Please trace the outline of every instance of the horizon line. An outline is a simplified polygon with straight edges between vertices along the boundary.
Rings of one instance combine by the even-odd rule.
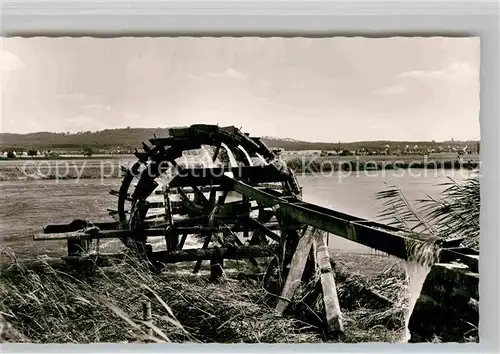
[[[286,136],[269,136],[263,135],[259,138],[278,140],[284,140],[289,139],[290,142],[317,143],[318,144],[347,144],[367,142],[432,142],[436,143],[455,142],[480,142],[480,137],[467,139],[447,140],[430,140],[426,139],[412,140],[405,140],[385,139],[379,138],[371,140],[341,141],[337,141],[333,140],[329,141],[323,141],[303,140]],[[158,129],[167,130],[173,128],[179,128],[190,127],[188,126],[177,126],[173,127],[128,127],[106,128],[99,130],[91,130],[76,132],[71,132],[67,134],[67,132],[47,131],[37,131],[24,133],[12,132],[0,132],[0,135],[6,134],[19,135],[41,134],[43,133],[52,134],[78,135],[78,133],[83,133],[90,132],[90,134],[94,134],[108,130],[151,130]]]

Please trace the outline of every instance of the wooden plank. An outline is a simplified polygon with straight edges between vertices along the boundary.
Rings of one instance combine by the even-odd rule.
[[[102,230],[98,232],[88,234],[76,231],[72,232],[64,232],[52,234],[35,234],[33,237],[34,240],[57,240],[80,239],[101,239],[114,238],[133,237],[137,235],[156,236],[164,236],[165,232],[165,228],[149,228],[142,231],[120,230]]]
[[[179,244],[179,250],[183,250],[181,249],[183,248],[188,235],[189,234],[184,233],[182,236],[181,240]]]
[[[279,242],[280,238],[280,236],[275,233],[271,231],[272,229],[279,230],[280,228],[279,223],[273,223],[263,224],[259,221],[253,218],[249,218],[248,221],[253,226],[259,229],[264,235],[268,237],[274,241]]]
[[[43,228],[43,234],[53,234],[73,232],[78,231],[82,228],[79,227],[77,228],[70,223],[68,224],[54,224],[48,225]],[[87,225],[97,227],[100,231],[119,230],[120,223],[116,221],[112,222],[102,222],[90,223]],[[147,217],[144,219],[147,220],[146,224],[146,228],[154,228],[158,227],[164,223],[164,221],[150,221],[150,220],[163,217],[166,215],[162,213],[145,216]]]
[[[148,205],[149,210],[150,209],[157,208],[164,208],[165,206],[164,202],[155,202],[147,201]]]
[[[53,224],[43,227],[43,233],[46,234],[64,233],[65,232],[78,231],[70,224]],[[112,222],[101,222],[89,224],[95,226],[101,230],[117,230],[119,227],[119,222],[114,221]]]
[[[330,209],[308,203],[301,205],[297,205],[288,202],[270,193],[259,190],[243,182],[225,175],[224,176],[227,187],[232,189],[257,201],[267,206],[279,205],[280,209],[282,213],[302,224],[306,224],[331,233],[400,258],[406,260],[408,255],[406,246],[407,240],[410,236],[398,230],[385,225],[372,222],[365,222],[359,218],[351,215],[340,213]],[[411,237],[418,242],[424,242],[425,235],[416,235]]]
[[[195,204],[203,206],[205,208],[211,207],[210,206],[209,201],[202,191],[196,186],[191,186],[192,189],[194,193],[194,202]]]
[[[234,232],[241,232],[244,230],[244,226],[240,224],[226,224],[223,222],[221,222],[220,225],[212,226],[178,226],[174,222],[174,227],[177,232],[182,233],[195,234],[199,234],[206,231],[215,231],[219,230],[223,231],[228,229]],[[275,223],[268,223],[264,226],[270,230],[279,230],[279,224],[274,222]]]
[[[250,199],[248,197],[244,196],[243,197],[242,201],[243,207],[243,214],[247,217],[249,218],[252,210],[252,207],[250,203]],[[246,239],[249,237],[249,231],[248,224],[246,223],[244,223],[243,237]]]
[[[179,233],[175,231],[172,227],[168,227],[165,233],[166,248],[170,251],[174,251],[178,249],[179,243]]]
[[[119,191],[115,190],[111,190],[108,192],[112,195],[117,196],[119,197],[120,195]],[[131,198],[129,193],[127,193],[125,199],[125,200],[130,201],[132,201],[132,198]]]
[[[241,247],[244,246],[243,242],[239,239],[237,235],[235,235],[233,231],[231,229],[227,228],[222,228],[222,232],[226,231],[227,234],[231,235],[232,238],[237,245]],[[254,267],[258,270],[260,269],[260,268],[257,261],[253,258],[249,258],[249,260]]]
[[[235,177],[236,178],[244,180],[254,184],[285,181],[286,177],[273,165],[266,165],[262,166],[240,167],[229,168],[231,169],[218,167],[212,168],[199,168],[185,169],[181,170],[177,176],[173,178],[170,183],[170,187],[201,186],[219,185],[223,184],[224,176],[224,172],[232,172]]]
[[[249,246],[225,248],[186,249],[169,253],[165,251],[154,252],[152,256],[155,260],[165,263],[172,263],[203,260],[211,260],[215,256],[226,259],[264,258],[271,257],[275,254],[276,248],[273,244],[270,246]]]
[[[152,260],[167,264],[203,260],[210,260],[217,256],[226,259],[266,258],[274,256],[277,247],[274,244],[269,246],[251,246],[224,248],[189,249],[173,251],[174,252],[162,251],[154,252],[149,255]],[[63,260],[74,261],[99,260],[104,261],[127,259],[128,255],[124,253],[118,254],[102,254],[79,257],[62,257]]]
[[[225,279],[225,275],[223,267],[224,265],[224,260],[221,254],[220,249],[221,248],[216,247],[215,250],[216,251],[213,257],[211,258],[210,263],[210,281],[214,282],[223,280]]]
[[[333,270],[330,263],[330,258],[327,245],[326,244],[326,235],[322,234],[318,234],[315,240],[317,251],[317,259],[321,274],[321,281],[326,320],[326,324],[328,332],[337,334],[344,332],[341,309],[339,303],[334,276]]]
[[[467,254],[463,252],[457,251],[453,249],[442,249],[439,256],[439,263],[449,263],[456,262],[461,263],[467,265],[472,272],[479,272],[479,255],[473,254]]]
[[[290,270],[276,307],[276,313],[281,316],[288,306],[292,298],[301,282],[302,277],[308,258],[314,239],[315,232],[313,231],[305,234],[299,241],[291,262]]]
[[[207,249],[211,241],[212,236],[212,232],[208,231],[210,232],[205,232],[205,237],[202,249]],[[198,273],[201,267],[203,259],[198,259],[194,269],[193,272],[194,273]]]

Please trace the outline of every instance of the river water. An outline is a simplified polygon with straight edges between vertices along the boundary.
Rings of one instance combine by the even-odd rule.
[[[0,182],[0,242],[21,255],[37,255],[44,254],[53,255],[65,246],[59,242],[32,242],[33,234],[42,231],[43,226],[52,223],[68,223],[77,218],[88,219],[94,221],[103,221],[110,220],[106,208],[116,209],[116,197],[109,194],[109,189],[118,189],[121,181],[114,179],[76,180],[60,180],[6,181]],[[382,204],[374,198],[374,194],[386,188],[386,184],[399,186],[410,200],[421,198],[426,195],[437,196],[445,187],[438,185],[448,181],[451,174],[454,180],[461,181],[471,176],[471,172],[454,170],[438,171],[413,170],[407,171],[375,171],[344,173],[332,173],[328,175],[297,175],[300,184],[303,188],[303,196],[306,201],[371,220],[376,220]],[[338,237],[331,237],[329,243],[330,249],[366,253],[366,247]]]

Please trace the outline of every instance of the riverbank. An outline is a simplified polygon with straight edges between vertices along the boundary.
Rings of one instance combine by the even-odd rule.
[[[302,173],[316,173],[338,171],[370,171],[393,170],[423,169],[436,170],[458,170],[460,169],[473,170],[480,168],[480,161],[454,160],[430,160],[426,159],[420,160],[399,161],[373,160],[362,160],[358,159],[345,161],[333,160],[324,158],[312,159],[293,158],[286,161],[288,167],[295,172]]]
[[[24,162],[29,161],[53,161],[76,160],[91,160],[114,159],[135,158],[134,154],[95,154],[90,156],[80,155],[66,155],[56,155],[52,156],[48,155],[30,156],[20,156],[9,158],[4,156],[0,156],[0,161],[20,161]]]
[[[120,178],[121,176],[120,168],[118,164],[112,167],[108,166],[72,166],[68,168],[59,167],[55,166],[37,165],[30,164],[29,166],[0,166],[0,181],[31,180],[65,180],[88,179],[101,179]]]
[[[2,161],[0,165],[0,181],[27,180],[104,179],[121,177],[121,165],[129,165],[134,159],[127,155],[112,158],[74,159],[46,160],[41,159]],[[357,157],[350,160],[322,157],[315,157],[311,156],[297,157],[284,157],[287,166],[297,174],[310,174],[352,171],[416,170],[474,170],[480,167],[479,160],[456,159],[452,160],[431,160],[426,157],[420,158],[398,160],[394,159],[372,159]]]

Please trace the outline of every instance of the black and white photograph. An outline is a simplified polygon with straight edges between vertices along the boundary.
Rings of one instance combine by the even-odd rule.
[[[6,37],[1,39],[0,146],[0,343],[436,343],[479,343],[480,133],[480,38],[435,36],[343,37],[127,37],[103,38],[71,37]]]

